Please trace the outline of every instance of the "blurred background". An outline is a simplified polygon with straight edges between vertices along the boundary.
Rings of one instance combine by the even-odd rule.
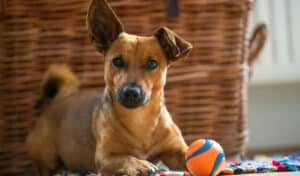
[[[249,148],[250,151],[285,150],[300,150],[300,25],[299,21],[300,11],[300,0],[257,0],[255,7],[250,19],[250,28],[259,22],[264,22],[268,28],[268,39],[264,49],[260,55],[257,62],[254,67],[253,77],[250,83],[249,92],[249,128],[250,133]]]

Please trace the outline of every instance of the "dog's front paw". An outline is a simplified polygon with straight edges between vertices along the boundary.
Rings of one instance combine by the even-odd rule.
[[[141,160],[135,159],[133,160],[131,160],[131,162],[124,163],[123,167],[117,170],[115,175],[118,176],[154,176],[158,169],[155,165],[145,160]]]

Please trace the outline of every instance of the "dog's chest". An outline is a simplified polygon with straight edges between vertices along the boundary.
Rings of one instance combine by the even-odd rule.
[[[134,125],[136,127],[133,132],[133,140],[136,146],[134,150],[135,155],[142,159],[147,159],[151,152],[151,148],[153,148],[153,135],[156,128],[156,123],[158,122],[152,121],[151,122],[144,120],[146,121],[142,121],[142,118],[141,121],[136,121]]]
[[[152,127],[146,126],[142,129],[144,130],[138,130],[134,132],[133,140],[136,142],[134,142],[136,145],[136,153],[141,156],[147,156],[149,151],[151,148],[151,146],[153,138],[152,139],[154,128]]]

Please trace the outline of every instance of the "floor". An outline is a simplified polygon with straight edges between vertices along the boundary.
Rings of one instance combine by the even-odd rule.
[[[300,172],[278,172],[276,173],[268,173],[254,174],[243,174],[246,176],[300,176]]]

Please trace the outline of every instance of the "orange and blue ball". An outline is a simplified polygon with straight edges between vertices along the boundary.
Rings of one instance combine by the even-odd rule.
[[[189,171],[195,176],[215,176],[219,174],[224,167],[225,163],[225,155],[223,150],[220,144],[213,140],[207,139],[201,139],[194,141],[189,147],[189,148],[187,152],[186,151],[185,159],[186,165]]]

